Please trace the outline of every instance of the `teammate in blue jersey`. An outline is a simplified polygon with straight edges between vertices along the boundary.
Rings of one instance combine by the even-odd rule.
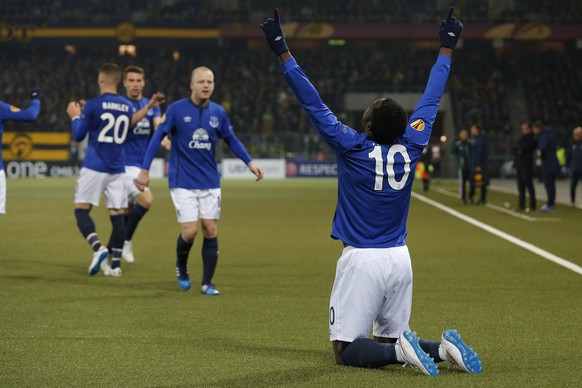
[[[75,215],[79,229],[94,251],[91,263],[88,271],[91,276],[96,275],[102,267],[106,276],[122,277],[120,262],[125,233],[124,211],[127,206],[127,194],[124,175],[125,168],[124,145],[132,119],[132,107],[125,97],[117,95],[117,87],[121,79],[121,69],[116,64],[106,63],[99,67],[98,82],[101,96],[80,103],[75,101],[68,103],[67,112],[72,120],[72,132],[74,140],[81,141],[88,135],[88,149],[77,182],[74,201]],[[93,206],[98,206],[101,194],[104,194],[112,225],[112,229],[109,244],[112,251],[112,259],[111,266],[106,262],[110,251],[100,243],[90,212]]]
[[[142,191],[149,185],[149,168],[164,136],[170,134],[172,143],[170,153],[168,181],[181,230],[177,243],[177,260],[176,264],[178,285],[185,290],[190,289],[191,283],[187,267],[189,253],[198,230],[198,221],[200,218],[204,237],[202,249],[203,269],[201,292],[206,295],[220,295],[212,282],[218,258],[217,221],[220,215],[221,195],[220,178],[215,159],[217,141],[222,138],[234,154],[242,160],[259,181],[263,176],[263,170],[253,162],[242,144],[235,135],[229,119],[223,107],[210,100],[215,86],[213,73],[208,67],[197,67],[192,71],[190,84],[191,96],[173,103],[167,109],[157,130],[150,141],[136,185]]]
[[[125,143],[125,176],[128,193],[128,208],[126,212],[126,234],[121,257],[130,263],[135,261],[132,244],[132,237],[140,221],[149,210],[153,202],[153,196],[150,190],[139,191],[134,182],[139,173],[148,144],[161,119],[161,111],[159,105],[165,101],[165,94],[157,92],[149,99],[143,96],[143,90],[145,86],[145,73],[143,68],[132,65],[125,68],[123,72],[123,84],[126,90],[126,94],[134,112],[132,119],[132,127],[128,133]]]
[[[31,102],[29,107],[25,109],[21,109],[16,106],[0,101],[0,145],[2,142],[4,123],[7,121],[35,121],[39,114],[41,105],[40,100],[40,89],[34,89],[31,93]],[[0,214],[6,214],[6,176],[1,155],[1,147],[0,150]]]
[[[449,74],[452,53],[464,25],[455,18],[452,7],[439,30],[441,45],[436,62],[431,71],[426,89],[408,121],[407,112],[392,99],[384,98],[375,101],[364,112],[362,121],[364,133],[360,133],[340,122],[322,101],[318,93],[289,52],[280,23],[278,11],[274,10],[274,18],[270,18],[260,25],[271,49],[279,58],[285,78],[323,140],[335,151],[338,165],[338,199],[331,236],[343,242],[344,249],[337,264],[336,275],[330,299],[329,322],[330,337],[337,363],[350,366],[373,367],[399,363],[409,364],[429,375],[439,375],[435,362],[448,360],[470,373],[481,373],[481,361],[474,351],[465,345],[455,330],[445,330],[439,343],[420,339],[409,328],[412,297],[412,272],[410,256],[405,242],[407,217],[415,168],[424,148],[428,143],[440,100]],[[368,338],[371,329],[375,340]]]

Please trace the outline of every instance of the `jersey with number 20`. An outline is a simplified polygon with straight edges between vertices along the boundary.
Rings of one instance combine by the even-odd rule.
[[[404,135],[391,145],[380,145],[340,122],[322,101],[316,90],[293,58],[281,64],[286,79],[320,135],[336,153],[338,168],[338,201],[333,223],[331,236],[357,248],[386,248],[404,245],[407,232],[406,226],[415,169],[423,149],[428,143],[440,100],[449,74],[451,58],[439,55],[431,71],[426,89],[411,116]]]
[[[105,93],[95,98],[87,100],[83,108],[81,117],[73,120],[73,136],[75,140],[80,141],[89,133],[88,146],[83,164],[84,167],[95,171],[114,174],[125,172],[124,151],[124,144],[131,122],[133,109],[126,98],[111,93]]]

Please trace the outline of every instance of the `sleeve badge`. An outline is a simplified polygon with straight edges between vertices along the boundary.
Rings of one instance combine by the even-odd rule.
[[[416,120],[409,125],[414,129],[418,131],[423,131],[425,128],[425,124],[423,120],[422,119],[418,119]]]

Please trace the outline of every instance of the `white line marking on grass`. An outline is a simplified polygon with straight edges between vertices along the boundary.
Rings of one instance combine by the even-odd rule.
[[[533,217],[513,211],[509,209],[495,205],[487,203],[485,206],[494,210],[496,210],[512,216],[518,218],[528,221],[533,222],[557,222],[562,220],[559,218],[541,218]],[[450,191],[440,188],[435,190],[439,193],[453,197],[458,198],[458,195]]]
[[[491,226],[459,212],[438,202],[437,202],[417,193],[412,192],[413,197],[439,209],[453,216],[488,232],[527,250],[557,264],[562,266],[572,271],[582,275],[582,267],[576,264],[557,256],[534,245],[517,238]]]
[[[539,218],[533,217],[518,213],[509,209],[488,203],[489,204],[486,204],[487,207],[510,215],[519,218],[532,222],[558,222],[562,220],[559,218]]]

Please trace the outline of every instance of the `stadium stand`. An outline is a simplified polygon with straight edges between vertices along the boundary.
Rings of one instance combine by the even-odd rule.
[[[42,25],[72,24],[85,25],[91,24],[116,23],[123,21],[154,25],[161,24],[211,26],[226,22],[259,23],[264,16],[265,1],[259,0],[133,0],[117,1],[87,0],[80,2],[73,0],[46,1],[42,0],[5,0],[0,3],[0,13],[6,22],[12,23],[19,22],[36,23]],[[435,0],[415,0],[413,8],[408,0],[392,0],[389,7],[377,0],[346,1],[342,0],[320,0],[316,2],[304,0],[281,0],[277,4],[286,15],[286,19],[299,22],[358,23],[405,23],[432,24],[439,21],[450,5],[451,1]],[[489,24],[510,22],[579,23],[582,19],[582,3],[574,0],[553,1],[549,0],[497,0],[487,1],[459,0],[455,2],[456,14],[466,23],[478,23]]]

